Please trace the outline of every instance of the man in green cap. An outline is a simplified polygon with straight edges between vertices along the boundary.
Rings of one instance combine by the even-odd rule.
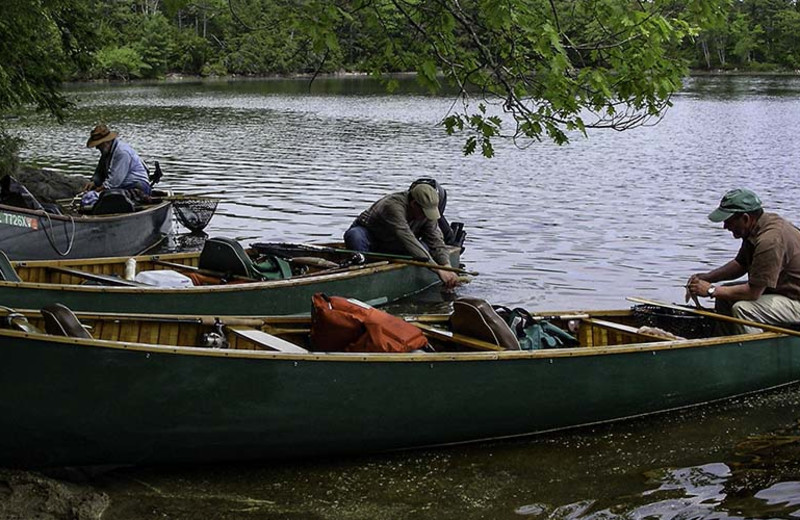
[[[742,240],[742,244],[735,258],[724,265],[709,272],[692,275],[687,282],[686,301],[693,295],[714,298],[717,311],[742,319],[768,324],[783,325],[800,323],[800,231],[789,222],[776,214],[763,212],[761,199],[749,189],[734,189],[725,194],[719,205],[708,217],[712,222],[723,222],[723,227],[731,232],[734,237]],[[734,325],[725,332],[734,333],[751,333],[762,332],[757,328]],[[746,274],[748,281],[716,286],[717,282],[737,279]]]
[[[387,195],[376,202],[358,216],[344,235],[346,247],[355,251],[374,252],[408,255],[436,265],[450,266],[450,256],[437,222],[440,217],[438,192],[431,184],[420,183],[407,190]],[[454,272],[434,269],[446,288],[452,288],[460,284],[457,276]]]

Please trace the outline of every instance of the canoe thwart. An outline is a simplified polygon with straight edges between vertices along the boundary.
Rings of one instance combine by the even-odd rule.
[[[259,330],[236,326],[228,327],[230,331],[237,335],[255,343],[260,346],[264,347],[265,349],[288,353],[308,353],[308,350],[276,336]]]

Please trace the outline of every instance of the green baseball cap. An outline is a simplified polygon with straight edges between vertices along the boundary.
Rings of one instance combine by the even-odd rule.
[[[427,219],[432,220],[438,220],[441,216],[438,209],[439,197],[437,190],[428,184],[420,183],[413,187],[409,192],[412,198],[418,203]]]
[[[762,208],[762,203],[759,197],[753,192],[747,189],[740,188],[728,191],[723,197],[718,208],[711,212],[707,217],[713,222],[722,222],[737,213],[743,213],[757,210]]]

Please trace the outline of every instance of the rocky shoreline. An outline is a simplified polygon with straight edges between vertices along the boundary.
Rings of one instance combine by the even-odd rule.
[[[83,187],[88,181],[88,177],[84,178],[74,175],[69,175],[56,172],[39,169],[27,166],[22,166],[19,171],[12,175],[18,182],[24,185],[39,202],[44,202],[51,203],[59,200],[71,198],[82,191]]]

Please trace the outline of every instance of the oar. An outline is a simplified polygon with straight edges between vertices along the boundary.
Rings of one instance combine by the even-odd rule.
[[[238,280],[251,283],[264,281],[253,278],[237,275],[228,275],[225,273],[220,272],[172,262],[155,259],[150,260],[155,264],[179,270],[194,272],[204,275],[232,280]]]
[[[424,259],[409,256],[375,252],[366,252],[347,249],[313,245],[309,244],[264,243],[250,244],[256,250],[262,249],[267,250],[283,250],[292,249],[304,251],[311,251],[340,254],[360,254],[366,257],[385,259],[393,263],[417,266],[447,271],[474,276],[479,276],[478,272],[465,270],[460,268],[429,263]]]
[[[687,312],[689,313],[738,324],[783,334],[800,337],[800,331],[790,329],[770,324],[766,324],[708,311],[672,304],[648,300],[643,298],[632,297],[628,297],[627,300],[632,302]]]

